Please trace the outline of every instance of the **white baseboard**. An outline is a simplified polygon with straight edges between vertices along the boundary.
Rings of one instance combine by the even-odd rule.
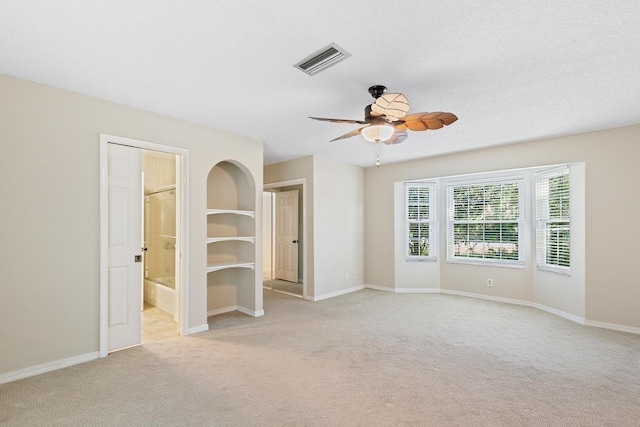
[[[192,328],[188,328],[186,331],[186,335],[190,335],[198,333],[205,332],[209,330],[209,325],[207,324],[203,324],[205,325],[200,325]]]
[[[99,352],[93,352],[82,355],[67,358],[30,367],[16,371],[3,374],[0,375],[0,384],[3,384],[34,376],[86,362],[98,359],[99,357]]]
[[[625,332],[635,334],[640,334],[640,328],[627,326],[608,323],[595,321],[586,320],[584,324],[589,326],[607,329],[621,332]]]
[[[444,294],[446,294],[469,297],[505,303],[530,307],[538,309],[585,326],[585,319],[581,317],[550,307],[538,303],[522,300],[490,296],[482,294],[470,293],[451,290],[444,290],[440,291]]]
[[[365,288],[370,289],[387,292],[395,293],[395,288],[389,287],[377,286],[379,285],[364,284]]]
[[[338,296],[353,292],[364,289],[364,285],[359,285],[361,286],[357,286],[330,293],[325,294],[318,296],[313,297],[312,301],[318,301]]]
[[[470,293],[466,292],[458,291],[453,290],[441,289],[441,293],[445,294],[461,296],[494,301],[518,305],[528,306],[532,306],[532,303],[528,301],[499,297],[491,296],[483,294]]]
[[[234,311],[235,311],[239,308],[236,306],[227,306],[229,307],[225,307],[218,309],[208,310],[207,313],[207,317],[214,316]]]
[[[430,294],[434,294],[441,293],[441,290],[437,288],[395,288],[395,293],[400,293],[404,294],[405,293]]]
[[[585,319],[581,317],[568,313],[537,303],[531,303],[530,306],[547,312],[574,322],[585,326]]]
[[[405,293],[412,294],[421,294],[425,293],[432,294],[439,293],[442,291],[438,288],[397,288],[385,287],[376,285],[372,285],[366,284],[364,288],[370,289],[387,292],[403,294]]]
[[[237,305],[236,310],[244,314],[254,317],[260,317],[264,315],[264,310],[255,311],[244,307],[238,306]]]
[[[445,289],[426,289],[396,288],[386,287],[375,285],[365,285],[366,288],[382,291],[396,293],[440,293],[481,299],[524,306],[532,307],[583,325],[612,330],[640,335],[640,328],[602,322],[588,320],[579,316],[537,303],[528,301],[486,295]]]
[[[234,311],[238,311],[244,314],[254,317],[260,317],[264,315],[264,310],[255,311],[244,307],[238,306],[230,306],[222,308],[207,311],[207,317],[213,316],[230,312]]]

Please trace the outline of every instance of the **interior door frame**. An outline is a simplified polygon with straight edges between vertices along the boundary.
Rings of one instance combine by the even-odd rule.
[[[110,143],[173,154],[180,157],[180,175],[176,180],[176,187],[181,187],[179,208],[176,213],[179,218],[177,226],[180,230],[179,237],[176,242],[181,250],[178,256],[180,268],[180,285],[177,297],[179,301],[179,334],[188,335],[189,301],[189,283],[188,279],[189,253],[189,151],[181,148],[134,139],[101,133],[100,138],[100,285],[99,354],[101,358],[108,356],[108,200],[108,144]]]
[[[303,299],[313,299],[309,297],[307,287],[309,282],[308,277],[308,246],[307,213],[307,193],[306,178],[301,178],[297,179],[276,182],[263,185],[263,191],[275,190],[284,187],[295,185],[302,185],[302,218],[297,219],[302,221],[303,228],[303,232],[302,241],[303,239],[302,252],[303,263],[302,270]],[[275,256],[272,248],[272,259]],[[271,231],[273,236],[274,231],[273,227]]]

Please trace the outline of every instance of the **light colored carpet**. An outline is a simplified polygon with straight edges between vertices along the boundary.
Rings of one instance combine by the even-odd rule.
[[[303,296],[303,287],[302,283],[295,283],[277,279],[267,280],[263,281],[263,286],[269,289],[273,290],[287,293],[299,296]]]
[[[365,290],[315,303],[265,290],[265,317],[252,318],[236,312],[209,318],[211,330],[194,336],[172,338],[121,351],[102,359],[0,386],[0,424],[13,426],[54,425],[352,426],[640,426],[640,336],[581,326],[536,309],[448,295],[406,295]]]

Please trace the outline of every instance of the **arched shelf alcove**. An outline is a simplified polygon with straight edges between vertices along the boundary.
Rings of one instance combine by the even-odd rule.
[[[256,250],[255,242],[256,230],[256,186],[251,174],[243,164],[228,160],[217,164],[210,170],[207,180],[207,310],[208,316],[237,309],[250,314],[255,312],[256,289],[260,287],[256,280],[255,268]]]

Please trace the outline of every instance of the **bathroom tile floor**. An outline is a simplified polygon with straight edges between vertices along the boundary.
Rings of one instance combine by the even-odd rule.
[[[178,335],[178,324],[173,320],[173,316],[162,310],[146,303],[145,302],[142,314],[142,344],[176,336]]]

